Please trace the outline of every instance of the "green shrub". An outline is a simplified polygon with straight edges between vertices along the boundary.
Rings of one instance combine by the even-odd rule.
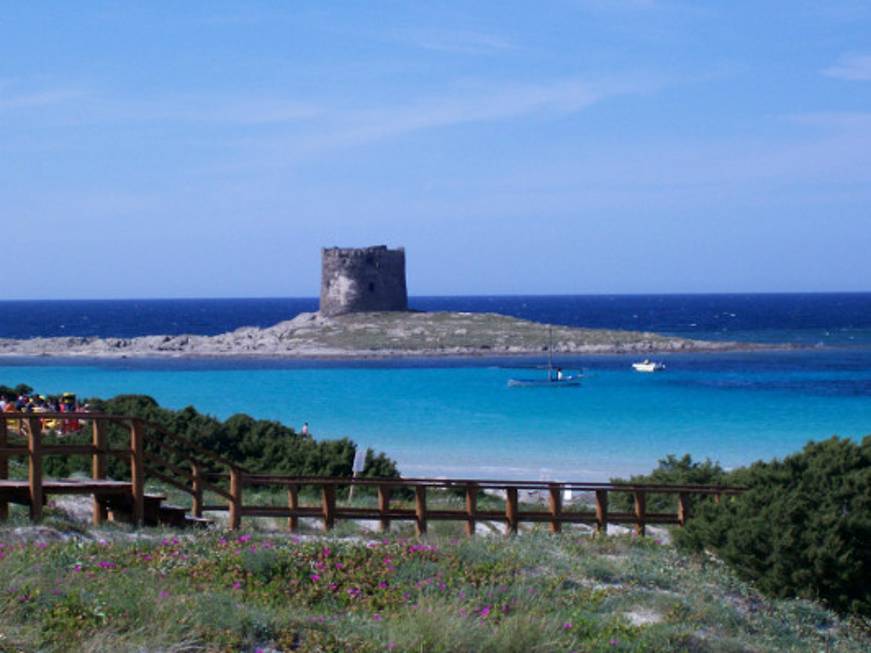
[[[680,458],[670,453],[666,458],[660,459],[656,468],[649,474],[631,476],[628,480],[617,478],[610,479],[614,483],[645,484],[711,485],[727,484],[728,475],[716,462],[706,459],[702,462],[694,461],[688,453]],[[672,512],[676,510],[677,497],[673,494],[650,494],[647,498],[646,507],[649,512]],[[631,493],[613,493],[611,501],[616,510],[629,511],[634,509],[634,500]],[[694,509],[700,502],[709,502],[711,499],[703,499],[697,496],[689,496],[690,510]]]
[[[743,577],[754,581],[762,591],[777,597],[798,596],[822,601],[839,611],[871,616],[871,505],[871,436],[866,436],[861,443],[834,437],[825,441],[807,444],[800,453],[772,462],[759,462],[728,474],[728,482],[747,486],[748,490],[742,495],[724,499],[720,505],[705,502],[677,538],[683,547],[713,550]]]
[[[276,421],[255,419],[247,415],[237,414],[224,421],[200,413],[192,407],[176,410],[162,409],[152,397],[139,395],[120,395],[108,400],[92,399],[88,402],[95,410],[109,414],[131,416],[159,424],[168,431],[185,438],[227,459],[251,472],[290,475],[350,477],[357,444],[347,438],[332,440],[315,440],[309,435],[302,435]],[[89,473],[90,462],[86,457],[50,456],[45,460],[45,471],[49,476],[64,477],[78,472]],[[362,477],[398,477],[395,461],[368,449]],[[129,444],[129,432],[124,425],[112,424],[107,426],[107,438],[111,448],[124,449]],[[190,462],[181,457],[169,455],[159,437],[146,439],[146,449],[180,466],[187,466]],[[90,442],[90,434],[87,429],[79,433],[56,436],[46,433],[45,444]],[[114,458],[109,461],[109,477],[122,479],[129,475],[128,463]],[[219,466],[206,471],[219,471]]]

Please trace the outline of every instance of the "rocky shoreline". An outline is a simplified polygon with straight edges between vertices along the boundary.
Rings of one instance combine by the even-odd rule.
[[[428,312],[372,312],[326,317],[318,313],[304,313],[268,328],[244,327],[228,333],[213,336],[191,335],[159,335],[130,338],[66,337],[20,339],[0,339],[0,356],[32,357],[37,356],[102,358],[196,357],[354,358],[470,356],[539,355],[546,352],[551,336],[554,354],[581,354],[696,352],[746,350],[773,347],[746,343],[694,340],[660,335],[654,333],[553,326],[492,313]]]

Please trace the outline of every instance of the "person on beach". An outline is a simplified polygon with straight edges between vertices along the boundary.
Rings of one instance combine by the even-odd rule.
[[[301,435],[306,436],[310,435],[309,434],[309,427],[308,422],[304,422],[302,426],[300,431]]]
[[[556,380],[558,381],[562,381],[563,379],[563,373],[561,368],[557,368],[556,375]]]

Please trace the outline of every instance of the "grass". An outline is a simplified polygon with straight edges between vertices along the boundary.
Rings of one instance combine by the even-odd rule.
[[[683,555],[648,538],[529,534],[514,538],[490,537],[470,539],[432,534],[428,539],[300,536],[279,533],[175,532],[114,526],[96,530],[65,528],[65,517],[50,509],[44,527],[25,528],[19,515],[0,530],[0,651],[267,651],[274,650],[323,651],[507,652],[518,651],[867,651],[871,640],[857,625],[845,623],[819,605],[801,601],[768,601],[714,560]],[[48,535],[60,533],[68,540],[48,541]]]

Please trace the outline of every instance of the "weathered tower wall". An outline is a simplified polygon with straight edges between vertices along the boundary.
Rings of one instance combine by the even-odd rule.
[[[346,313],[370,311],[407,311],[408,307],[405,267],[405,253],[403,248],[391,250],[384,245],[364,248],[322,248],[322,275],[320,299],[320,311],[322,315],[332,316]]]

